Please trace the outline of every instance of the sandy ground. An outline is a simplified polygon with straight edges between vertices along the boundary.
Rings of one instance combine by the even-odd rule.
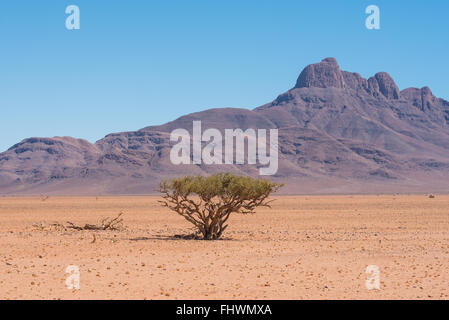
[[[447,299],[449,294],[449,196],[438,195],[433,200],[424,195],[402,196],[374,196],[314,196],[278,197],[271,209],[260,209],[254,216],[233,215],[223,240],[211,241],[173,239],[174,234],[188,234],[190,226],[183,218],[160,207],[156,197],[51,197],[45,200],[39,197],[0,197],[0,299],[349,299]],[[97,223],[102,217],[115,216],[120,211],[124,212],[125,231],[84,231],[43,229],[33,226],[38,223],[45,225],[54,222]],[[66,286],[66,267],[74,264],[80,269],[80,290],[69,290]],[[376,265],[380,272],[380,289],[368,290],[365,283],[370,274],[365,273],[367,265]]]

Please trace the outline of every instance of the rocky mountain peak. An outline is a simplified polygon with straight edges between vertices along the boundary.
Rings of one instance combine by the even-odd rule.
[[[433,97],[433,94],[430,88],[426,86],[422,88],[421,87],[421,91],[424,96],[429,96]]]
[[[416,107],[424,111],[439,109],[442,104],[444,114],[439,118],[448,118],[449,110],[447,113],[444,106],[448,106],[448,102],[438,98],[434,96],[430,88],[426,86],[420,89],[418,88],[408,88],[401,91],[401,96],[412,103]]]
[[[298,78],[296,83],[295,88],[312,87],[326,88],[330,87],[343,88],[345,87],[345,83],[343,75],[337,62],[335,58],[324,58],[321,62],[314,64],[308,65],[301,73]]]
[[[353,73],[341,70],[337,61],[335,58],[330,57],[324,59],[318,63],[309,65],[299,74],[295,88],[311,88],[309,87],[326,88],[332,87],[339,88],[351,88],[357,90],[361,89],[372,96],[398,100],[401,96],[400,91],[396,84],[389,74],[385,72],[379,72],[367,80],[362,77],[357,73]]]
[[[375,74],[374,78],[377,82],[379,91],[385,98],[390,99],[399,99],[400,95],[400,91],[396,84],[389,74],[385,72],[380,72]]]

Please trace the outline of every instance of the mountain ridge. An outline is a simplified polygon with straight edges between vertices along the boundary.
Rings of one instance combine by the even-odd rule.
[[[279,170],[271,179],[286,182],[284,193],[365,193],[394,192],[447,192],[446,182],[449,177],[449,101],[435,97],[429,87],[399,89],[387,72],[380,72],[367,79],[354,72],[342,71],[335,58],[326,58],[320,62],[306,66],[300,74],[294,87],[278,96],[275,100],[252,110],[232,108],[216,108],[185,115],[162,125],[145,127],[135,131],[112,133],[94,143],[69,137],[39,138],[27,138],[0,154],[0,194],[143,194],[154,193],[160,180],[185,174],[209,174],[222,171],[257,176],[257,165],[172,165],[169,160],[171,130],[183,128],[191,132],[193,120],[200,120],[203,128],[232,129],[279,129]]]

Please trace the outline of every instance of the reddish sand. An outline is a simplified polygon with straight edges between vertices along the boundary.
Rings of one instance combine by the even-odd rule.
[[[438,195],[432,199],[424,195],[402,196],[314,196],[278,197],[271,209],[260,209],[254,216],[233,215],[223,240],[213,241],[187,240],[175,239],[173,235],[190,233],[190,225],[181,217],[159,206],[157,197],[51,197],[47,199],[38,197],[0,197],[0,299],[348,299],[447,299],[449,294],[449,196]],[[72,221],[77,224],[96,223],[103,217],[114,216],[120,211],[124,212],[125,231],[94,231],[58,230],[48,227],[49,223]],[[364,282],[368,276],[365,272],[367,265],[377,265],[380,271],[380,290],[368,290]],[[80,290],[66,289],[66,267],[74,264],[80,269]],[[42,223],[43,229],[32,225]]]

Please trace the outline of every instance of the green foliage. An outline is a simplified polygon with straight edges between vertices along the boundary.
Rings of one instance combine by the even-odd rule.
[[[253,213],[256,207],[263,206],[269,207],[270,201],[265,201],[268,196],[279,189],[283,185],[270,182],[269,180],[256,179],[245,176],[238,176],[227,173],[221,173],[206,177],[200,176],[188,176],[168,181],[161,182],[160,187],[160,191],[163,195],[164,201],[161,201],[162,204],[181,215],[197,227],[205,239],[218,239],[227,226],[225,223],[232,212],[241,213]]]
[[[206,177],[200,176],[188,176],[171,180],[170,182],[164,181],[161,186],[165,189],[169,189],[173,191],[173,193],[184,196],[196,195],[207,201],[215,197],[237,197],[246,200],[257,198],[265,194],[276,191],[281,186],[268,180],[254,179],[250,177],[233,175],[228,173],[221,173]]]

